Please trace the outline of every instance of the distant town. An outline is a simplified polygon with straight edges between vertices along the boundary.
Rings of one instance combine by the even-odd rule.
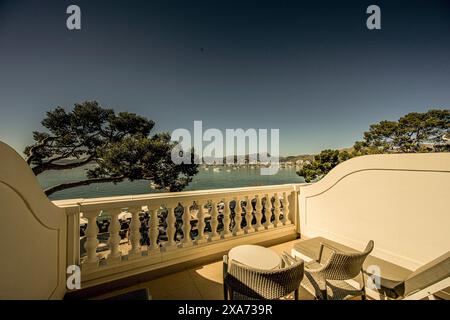
[[[266,167],[270,165],[270,162],[260,161],[258,156],[253,157],[254,161],[249,161],[250,158],[247,154],[243,163],[239,163],[236,158],[234,163],[230,163],[224,160],[218,161],[221,159],[204,159],[204,162],[201,166],[204,168],[214,167],[215,168],[226,167],[230,169],[240,167],[258,168],[262,167]],[[279,160],[280,168],[294,168],[299,169],[306,164],[310,164],[315,156],[313,155],[298,155],[296,156],[292,156],[280,157]]]

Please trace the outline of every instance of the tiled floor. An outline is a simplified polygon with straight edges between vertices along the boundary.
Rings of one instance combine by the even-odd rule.
[[[102,299],[142,288],[148,288],[153,299],[158,300],[200,300],[204,299],[211,300],[223,300],[222,273],[222,260],[216,262],[164,276],[150,281],[141,283],[127,288],[115,291],[96,297],[96,299]],[[269,248],[280,254],[283,250],[289,252],[293,246],[293,241],[289,241]],[[312,299],[312,296],[305,292],[300,292],[300,299]]]

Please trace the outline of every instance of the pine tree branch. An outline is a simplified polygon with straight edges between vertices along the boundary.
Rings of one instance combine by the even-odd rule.
[[[89,157],[84,160],[76,162],[74,162],[66,164],[55,164],[50,162],[41,164],[34,167],[32,169],[35,175],[38,175],[43,172],[49,170],[63,170],[75,168],[83,166],[90,163],[91,162],[95,159],[95,155],[90,155]]]
[[[26,159],[27,164],[31,164],[34,158],[35,154],[37,150],[42,148],[47,145],[47,142],[55,140],[55,137],[49,137],[51,136],[47,137],[42,140],[41,141],[30,148],[28,157]]]
[[[92,184],[97,183],[118,182],[124,181],[125,177],[126,176],[117,176],[119,177],[115,177],[95,178],[89,179],[72,182],[66,183],[64,183],[50,187],[44,190],[44,193],[48,196],[58,191],[59,191],[75,187],[83,186]]]

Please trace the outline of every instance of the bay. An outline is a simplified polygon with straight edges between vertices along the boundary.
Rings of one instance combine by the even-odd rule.
[[[300,183],[304,182],[303,178],[297,175],[294,167],[282,168],[274,175],[260,175],[260,168],[252,168],[242,166],[235,169],[220,168],[215,170],[211,167],[207,170],[200,168],[198,173],[190,184],[185,189],[185,191],[214,189],[257,186],[285,184],[288,183]],[[110,183],[94,184],[63,190],[48,196],[52,200],[56,200],[80,198],[91,198],[113,196],[143,194],[165,191],[155,190],[151,188],[149,181],[141,180],[131,182],[126,181],[116,184]],[[38,176],[38,179],[43,189],[60,183],[76,181],[85,179],[85,167],[70,170],[54,171],[48,171]]]

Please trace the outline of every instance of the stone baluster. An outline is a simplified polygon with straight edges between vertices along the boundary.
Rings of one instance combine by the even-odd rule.
[[[175,224],[176,220],[175,213],[175,208],[178,207],[174,204],[167,206],[167,216],[166,220],[167,228],[166,232],[168,240],[167,241],[164,246],[166,250],[170,250],[176,248],[177,244],[174,238],[175,236],[176,231]]]
[[[207,240],[204,234],[205,225],[205,217],[204,210],[205,204],[202,200],[198,202],[198,211],[197,216],[198,222],[197,226],[198,230],[198,234],[196,238],[197,245],[198,244],[199,244],[207,242]]]
[[[272,207],[273,209],[271,198],[272,200],[272,198],[271,194],[266,194],[265,197],[266,201],[265,202],[265,218],[266,220],[264,225],[265,229],[268,229],[273,228],[273,225],[271,221],[272,213]]]
[[[251,202],[252,198],[249,196],[247,196],[246,199],[246,212],[245,216],[246,222],[245,232],[248,233],[254,232],[255,231],[252,225],[253,215],[253,207]]]
[[[129,252],[129,258],[141,257],[141,253],[140,240],[141,236],[139,231],[140,225],[139,215],[141,211],[141,207],[134,207],[129,209],[132,215],[132,217],[130,225],[130,230],[129,234],[131,245],[131,249]]]
[[[184,208],[182,220],[183,220],[183,238],[181,242],[183,247],[188,247],[193,245],[190,234],[191,229],[191,225],[190,220],[191,222],[191,216],[190,209],[191,203],[189,202],[185,202],[181,203],[181,204]]]
[[[273,223],[274,227],[279,227],[281,224],[279,217],[280,218],[281,211],[280,210],[280,200],[277,192],[274,195],[274,221]]]
[[[262,200],[260,195],[255,195],[256,201],[255,210],[255,214],[256,222],[254,227],[256,231],[260,231],[264,229],[264,227],[261,223],[263,215],[262,212],[263,207],[262,204]]]
[[[87,268],[98,267],[98,259],[96,251],[99,243],[97,236],[99,231],[97,224],[97,218],[100,212],[96,211],[89,211],[87,212],[83,212],[83,216],[88,219],[88,225],[86,231],[86,241],[84,247],[87,253],[87,258],[83,262],[83,268]]]
[[[289,194],[288,192],[284,192],[283,195],[283,219],[282,221],[283,225],[287,225],[291,224],[291,222],[289,218]]]
[[[211,201],[212,207],[210,224],[211,226],[211,231],[208,239],[212,241],[220,239],[220,236],[217,231],[218,223],[218,214],[217,203],[216,199]]]
[[[110,252],[107,258],[107,264],[117,263],[121,261],[121,252],[119,248],[121,238],[119,233],[120,231],[120,225],[119,221],[118,216],[122,211],[121,209],[112,209],[114,210],[109,210],[111,218],[109,228],[109,237],[108,241]]]
[[[242,209],[241,202],[239,198],[235,197],[234,199],[236,204],[235,207],[234,212],[235,210],[235,215],[234,219],[235,223],[233,231],[234,236],[235,235],[242,235],[244,232],[241,227],[242,219]]]
[[[230,201],[226,199],[223,200],[224,205],[223,216],[223,226],[222,237],[224,238],[228,238],[232,236],[232,234],[230,230],[231,216]]]
[[[158,241],[159,233],[159,223],[158,212],[158,208],[148,206],[149,216],[150,218],[149,229],[150,247],[148,248],[149,254],[152,253],[160,253]]]

